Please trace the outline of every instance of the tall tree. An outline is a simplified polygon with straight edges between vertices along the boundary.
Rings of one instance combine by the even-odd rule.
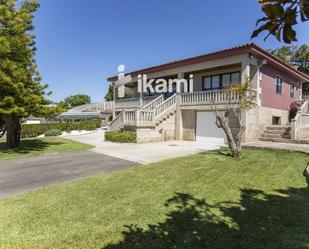
[[[107,92],[105,96],[105,100],[108,101],[113,101],[113,86],[110,84]]]
[[[293,26],[297,24],[299,21],[304,22],[309,20],[309,0],[258,0],[259,4],[260,3],[265,16],[261,18],[257,21],[257,25],[261,25],[252,33],[252,38],[258,36],[261,32],[265,31],[269,32],[268,33],[265,38],[266,39],[271,35],[275,36],[280,42],[283,38],[284,43],[290,43],[297,40],[296,33]]]
[[[270,52],[278,57],[282,60],[294,66],[296,66],[298,70],[304,73],[309,74],[309,46],[305,44],[304,44],[300,46],[283,46],[279,48],[271,50],[270,51]],[[309,93],[309,83],[304,83],[303,86],[303,94],[308,95]]]
[[[41,115],[46,109],[44,106],[46,102],[44,97],[47,86],[39,84],[41,80],[34,58],[36,49],[33,32],[34,27],[33,23],[34,13],[39,7],[39,3],[34,0],[29,0],[22,2],[14,0],[0,0],[0,92],[0,115],[5,127],[7,136],[7,144],[9,148],[15,148],[19,145],[20,139],[20,132],[21,128],[20,121],[22,117],[26,117],[30,115]],[[3,131],[3,124],[1,129]]]
[[[64,101],[70,108],[86,104],[89,104],[91,101],[91,97],[85,94],[75,94],[77,95],[72,95],[68,97],[65,98]]]
[[[270,51],[270,52],[278,57],[282,60],[288,63],[297,67],[301,72],[309,74],[309,46],[306,44],[304,44],[300,46],[282,46],[282,47],[271,50]]]
[[[309,46],[305,44],[304,44],[299,47],[298,48],[295,54],[295,63],[298,67],[299,70],[307,74],[309,74]]]

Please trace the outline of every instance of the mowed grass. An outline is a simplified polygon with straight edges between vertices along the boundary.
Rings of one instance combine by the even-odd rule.
[[[0,248],[81,248],[136,249],[163,248],[161,249],[250,248],[284,248],[288,249],[309,248],[309,194],[302,172],[309,158],[306,154],[269,150],[245,149],[243,160],[239,161],[228,156],[226,151],[199,154],[138,167],[127,170],[77,181],[67,184],[50,187],[39,191],[0,201]]]
[[[48,154],[65,152],[69,152],[87,150],[94,148],[90,145],[84,144],[69,140],[57,137],[52,137],[48,138],[32,139],[27,139],[21,140],[20,146],[16,149],[7,149],[5,142],[0,142],[0,159],[10,159],[22,157],[33,156]]]

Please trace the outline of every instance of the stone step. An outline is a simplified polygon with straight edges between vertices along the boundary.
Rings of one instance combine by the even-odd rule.
[[[279,134],[265,133],[265,132],[261,134],[261,137],[266,138],[285,138],[289,139],[290,137],[290,135],[288,134]]]
[[[271,131],[275,131],[273,130],[278,131],[282,131],[289,130],[292,128],[288,126],[269,126],[265,128],[267,129],[265,130]]]
[[[279,135],[289,134],[289,131],[285,130],[264,130],[264,132],[262,133],[267,134],[281,134]]]
[[[296,140],[281,138],[261,138],[263,137],[259,138],[259,141],[272,142],[282,143],[286,143],[303,144],[309,144],[309,140]]]
[[[167,113],[166,114],[161,116],[156,122],[155,124],[156,126],[162,123],[171,117],[175,115],[175,110],[171,110],[171,112]]]

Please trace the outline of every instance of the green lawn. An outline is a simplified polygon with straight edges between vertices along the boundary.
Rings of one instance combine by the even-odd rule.
[[[241,162],[230,157],[224,152],[205,153],[161,162],[77,181],[67,184],[50,187],[39,191],[0,201],[0,248],[70,248],[143,249],[176,249],[235,248],[252,249],[256,248],[271,249],[284,248],[288,249],[309,248],[309,194],[302,171],[309,158],[306,154],[281,151],[247,149]]]
[[[9,159],[21,157],[34,156],[46,154],[65,152],[76,151],[87,150],[93,148],[92,146],[80,143],[65,139],[57,137],[49,137],[51,138],[31,139],[26,139],[22,140],[19,148],[12,150],[7,149],[5,142],[0,142],[0,159]]]

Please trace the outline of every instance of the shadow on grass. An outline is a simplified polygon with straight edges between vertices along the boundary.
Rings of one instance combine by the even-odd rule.
[[[20,145],[18,148],[14,149],[8,149],[5,142],[0,142],[0,150],[1,154],[13,154],[11,153],[18,154],[26,154],[36,152],[40,152],[51,146],[64,144],[61,142],[50,142],[52,141],[47,142],[37,139],[27,139],[25,140],[21,140]]]
[[[298,248],[309,249],[309,193],[307,189],[303,188],[292,188],[285,190],[277,190],[270,194],[254,189],[241,189],[241,200],[236,203],[228,202],[220,203],[213,205],[207,203],[206,199],[199,199],[189,194],[181,193],[176,193],[174,197],[166,201],[165,206],[171,210],[167,213],[165,222],[149,225],[147,229],[133,225],[126,226],[123,233],[124,239],[117,244],[109,245],[104,249],[179,249],[196,249],[251,248],[267,248],[271,249],[278,248],[294,249]]]
[[[232,158],[232,155],[229,149],[227,148],[223,148],[221,149],[211,150],[202,152],[199,154],[205,154],[205,155],[209,154],[221,156],[230,157]]]

